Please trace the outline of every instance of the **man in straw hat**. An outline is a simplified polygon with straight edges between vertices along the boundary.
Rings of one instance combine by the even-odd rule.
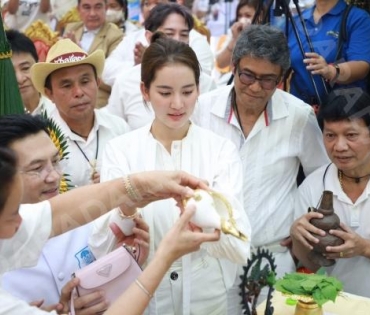
[[[99,168],[104,147],[107,141],[128,131],[129,127],[123,119],[95,109],[100,81],[100,77],[104,66],[104,51],[98,50],[89,55],[70,39],[61,39],[50,48],[45,62],[34,64],[31,69],[31,78],[36,89],[55,103],[56,107],[49,115],[58,124],[66,138],[69,152],[69,159],[61,161],[63,172],[69,174],[72,186],[81,186],[92,182],[96,183],[100,181]]]

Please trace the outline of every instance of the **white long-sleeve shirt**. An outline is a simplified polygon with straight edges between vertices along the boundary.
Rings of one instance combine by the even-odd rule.
[[[193,119],[195,123],[233,141],[238,148],[243,163],[244,185],[243,189],[244,197],[244,206],[253,227],[252,234],[253,246],[260,246],[278,242],[289,236],[289,232],[294,216],[294,201],[297,191],[296,176],[301,162],[306,176],[329,161],[322,140],[322,135],[312,108],[297,98],[279,89],[275,91],[265,110],[259,117],[247,138],[243,135],[236,117],[231,107],[230,97],[233,86],[229,85],[201,95],[193,115]]]
[[[249,237],[251,233],[250,224],[242,205],[242,189],[241,162],[235,146],[229,141],[195,125],[191,125],[187,135],[183,140],[172,142],[171,155],[150,133],[151,124],[114,139],[107,144],[103,159],[101,178],[106,180],[141,171],[156,170],[183,170],[208,181],[211,188],[224,194],[229,197],[233,207],[234,217],[241,232]],[[219,259],[225,286],[224,290],[229,289],[235,281],[238,271],[238,264],[246,263],[250,252],[249,242],[244,242],[229,235],[222,234],[221,239],[217,242],[206,243],[201,246],[201,251],[190,255],[191,261],[197,257],[209,257],[206,259]],[[151,235],[149,260],[155,251],[160,241],[178,218],[180,214],[173,198],[154,202],[140,210],[143,218],[149,226]],[[113,247],[114,237],[108,227],[110,220],[116,220],[111,216],[118,216],[117,211],[113,211],[95,221],[94,233],[90,239],[89,244],[95,256],[99,257],[109,251]],[[184,274],[183,278],[191,279],[185,270],[190,270],[186,262],[182,264]],[[207,283],[207,273],[216,272],[220,269],[210,270],[204,269],[204,282]],[[195,291],[201,289],[193,283],[192,288],[192,294],[196,295]],[[209,302],[213,300],[210,296]]]

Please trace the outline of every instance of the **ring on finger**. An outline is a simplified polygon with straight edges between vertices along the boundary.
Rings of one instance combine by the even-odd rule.
[[[344,253],[342,252],[339,253],[340,258],[343,258],[344,257]]]

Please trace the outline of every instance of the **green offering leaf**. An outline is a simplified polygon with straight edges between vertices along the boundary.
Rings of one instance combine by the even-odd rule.
[[[321,291],[325,299],[335,302],[335,300],[337,295],[337,291],[334,286],[328,285],[321,289]]]
[[[317,284],[317,283],[318,282],[313,279],[306,279],[308,280],[303,280],[300,285],[301,285],[303,289],[307,292],[312,292]]]
[[[275,284],[275,288],[276,290],[288,295],[298,295],[307,297],[311,297],[320,307],[325,303],[330,300],[334,302],[338,294],[343,288],[342,283],[337,279],[333,277],[329,277],[324,275],[312,274],[294,273],[287,274],[282,278],[277,280]]]

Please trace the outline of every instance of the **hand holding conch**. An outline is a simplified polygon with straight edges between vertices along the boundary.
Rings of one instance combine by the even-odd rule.
[[[210,228],[219,229],[225,234],[230,234],[244,241],[247,241],[247,237],[238,230],[236,222],[233,217],[233,210],[231,205],[223,195],[217,192],[198,189],[196,189],[193,197],[184,200],[184,208],[188,205],[195,205],[196,211],[190,222],[203,229]]]

